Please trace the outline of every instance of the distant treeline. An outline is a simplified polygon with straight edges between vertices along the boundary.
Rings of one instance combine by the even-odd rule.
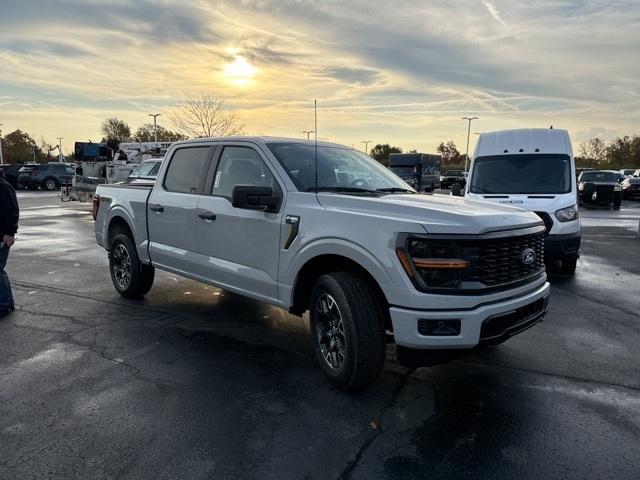
[[[625,136],[617,138],[608,144],[598,137],[593,138],[585,142],[581,143],[575,155],[576,165],[579,168],[611,169],[615,170],[636,168],[640,168],[640,135],[635,135],[631,136]]]

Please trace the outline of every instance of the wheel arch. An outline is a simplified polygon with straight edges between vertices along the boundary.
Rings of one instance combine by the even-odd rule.
[[[360,263],[353,259],[340,254],[330,253],[322,253],[307,260],[298,271],[293,287],[289,312],[300,317],[309,307],[309,302],[314,284],[319,276],[333,272],[351,272],[357,274],[368,285],[379,304],[384,320],[386,329],[392,329],[389,313],[389,302],[379,282],[371,272]]]
[[[107,248],[109,248],[114,237],[121,233],[130,234],[130,235],[135,244],[133,236],[133,232],[129,224],[122,215],[115,214],[109,221],[107,231],[106,242]]]

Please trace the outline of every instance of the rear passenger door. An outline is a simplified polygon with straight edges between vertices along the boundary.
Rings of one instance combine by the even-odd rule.
[[[150,258],[154,264],[179,273],[194,274],[196,261],[196,238],[197,214],[196,210],[199,197],[201,195],[212,157],[213,148],[210,144],[178,147],[168,160],[168,164],[163,177],[158,179],[148,200],[147,213]]]
[[[231,203],[233,187],[238,185],[268,186],[282,193],[282,189],[268,163],[255,148],[248,144],[223,144],[219,147],[218,160],[215,165],[215,173],[208,189],[198,202],[197,235],[198,251],[202,259],[203,274],[212,283],[249,296],[274,303],[278,300],[277,290],[278,262],[280,246],[280,229],[283,207],[276,213],[236,208]]]

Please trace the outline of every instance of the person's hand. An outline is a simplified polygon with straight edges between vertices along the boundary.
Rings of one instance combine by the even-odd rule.
[[[4,235],[2,241],[7,247],[11,247],[15,242],[15,237],[12,235]]]

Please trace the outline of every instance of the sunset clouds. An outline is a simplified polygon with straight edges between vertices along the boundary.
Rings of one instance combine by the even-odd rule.
[[[640,61],[640,6],[634,1],[423,1],[374,2],[370,1],[196,1],[4,0],[0,17],[0,122],[4,131],[20,128],[47,137],[63,136],[70,140],[98,139],[101,119],[117,114],[135,127],[146,121],[146,112],[171,110],[184,90],[206,90],[226,97],[240,115],[248,133],[300,136],[300,131],[311,127],[313,98],[319,98],[320,136],[348,144],[359,143],[364,137],[431,152],[441,140],[453,139],[461,144],[466,132],[460,116],[471,113],[481,118],[473,127],[480,131],[512,127],[555,125],[568,128],[577,142],[596,130],[610,136],[637,132],[640,121]]]

